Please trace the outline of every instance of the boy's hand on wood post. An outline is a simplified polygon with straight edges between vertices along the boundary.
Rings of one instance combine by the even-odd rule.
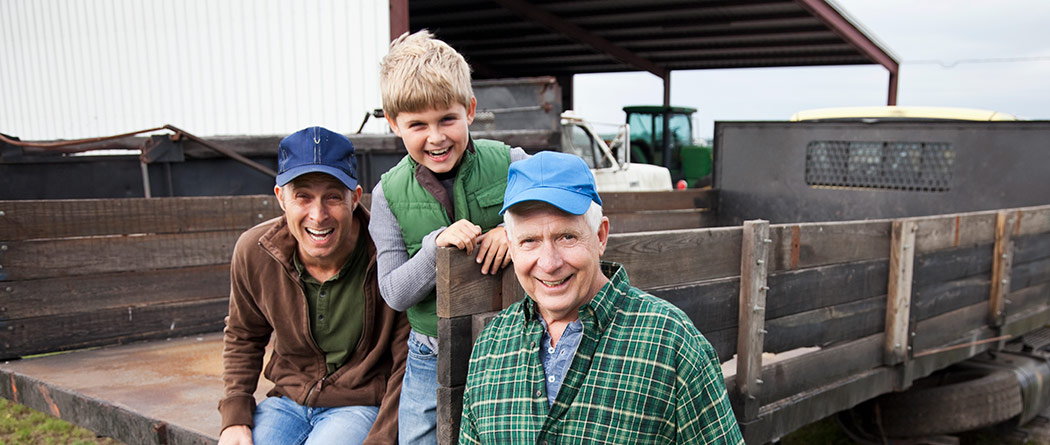
[[[498,226],[478,238],[479,242],[479,250],[476,260],[481,266],[481,273],[494,275],[501,269],[510,263],[511,258],[508,252],[509,244],[504,227]]]
[[[476,225],[465,219],[460,219],[448,227],[437,236],[435,243],[438,247],[450,247],[454,246],[465,251],[469,254],[473,253],[474,249],[481,234],[481,227]]]

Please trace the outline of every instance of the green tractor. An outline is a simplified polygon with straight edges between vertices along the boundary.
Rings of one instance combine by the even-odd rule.
[[[687,187],[694,188],[710,185],[710,176],[712,165],[712,147],[704,145],[698,145],[693,142],[693,114],[698,110],[688,107],[642,106],[628,106],[623,108],[630,131],[631,162],[660,165],[668,168],[675,183],[683,179]],[[669,142],[670,159],[664,160],[664,115],[669,113],[668,132],[672,136]]]

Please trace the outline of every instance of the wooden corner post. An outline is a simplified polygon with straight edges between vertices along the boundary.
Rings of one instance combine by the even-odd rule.
[[[915,220],[903,219],[892,221],[891,249],[889,261],[889,272],[885,330],[884,363],[888,365],[900,364],[906,360],[910,348],[909,339],[910,307],[914,257],[917,224]]]
[[[743,421],[748,421],[757,419],[761,402],[758,398],[761,384],[762,358],[765,330],[765,313],[767,288],[768,253],[770,244],[768,220],[745,221],[743,226],[739,304],[739,317],[737,349],[737,380],[740,399],[739,403],[743,411]]]

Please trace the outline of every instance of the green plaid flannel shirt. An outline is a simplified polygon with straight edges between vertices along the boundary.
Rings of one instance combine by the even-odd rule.
[[[514,304],[495,317],[474,344],[463,402],[460,444],[590,444],[594,443],[637,444],[703,443],[708,444],[743,444],[743,439],[729,403],[718,358],[712,347],[682,311],[665,301],[630,286],[625,270],[619,264],[602,262],[603,273],[612,278],[592,300],[579,309],[584,335],[553,406],[548,408],[544,373],[538,350],[543,328],[530,297]]]

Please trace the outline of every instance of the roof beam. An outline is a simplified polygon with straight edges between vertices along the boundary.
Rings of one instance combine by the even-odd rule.
[[[571,39],[582,43],[600,52],[608,55],[620,61],[663,78],[669,78],[669,70],[620,46],[613,43],[561,18],[547,12],[523,0],[493,0],[503,7],[521,17],[547,27],[566,36]]]
[[[888,70],[890,75],[889,90],[887,100],[888,105],[895,105],[897,93],[897,80],[899,69],[899,64],[893,57],[882,49],[836,9],[824,0],[795,0],[798,4],[827,25],[837,34],[858,50],[870,60],[883,66]]]

